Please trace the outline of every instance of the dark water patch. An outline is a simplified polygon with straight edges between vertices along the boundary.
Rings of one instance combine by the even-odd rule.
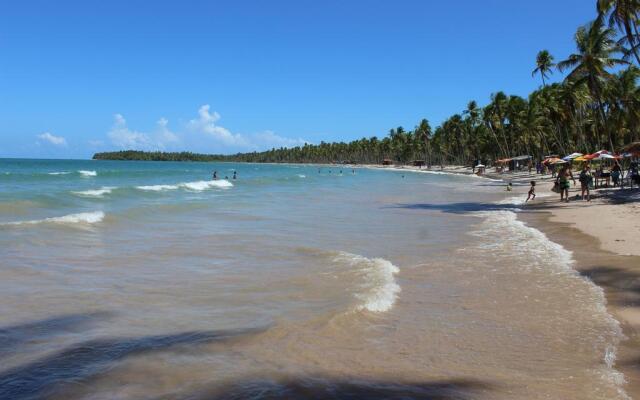
[[[370,380],[340,380],[328,378],[306,377],[297,377],[283,380],[261,379],[249,379],[233,383],[201,392],[182,395],[174,395],[158,398],[155,400],[181,399],[200,400],[273,400],[279,399],[322,400],[326,399],[339,400],[353,400],[357,399],[380,400],[458,400],[477,399],[490,392],[492,385],[487,383],[473,380],[461,379],[442,380],[416,383]]]
[[[503,204],[480,202],[461,202],[457,203],[443,203],[445,204],[427,203],[398,204],[384,208],[399,208],[413,210],[421,210],[438,211],[456,214],[461,214],[488,211],[512,211],[518,209],[518,205],[514,204]]]
[[[113,338],[92,340],[78,344],[51,355],[27,364],[10,369],[0,373],[0,399],[11,399],[16,400],[39,399],[48,397],[57,389],[66,384],[79,382],[94,376],[109,369],[114,362],[136,354],[173,350],[179,347],[196,345],[214,342],[220,342],[263,331],[264,329],[257,329],[183,332],[177,334],[148,336],[128,338]]]
[[[111,317],[114,314],[107,312],[94,312],[96,313],[74,314],[68,314],[35,321],[0,328],[0,356],[19,350],[21,345],[27,344],[31,341],[56,335],[79,331],[86,328],[99,320]]]

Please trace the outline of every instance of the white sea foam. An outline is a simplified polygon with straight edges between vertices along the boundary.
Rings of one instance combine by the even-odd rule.
[[[83,176],[88,177],[93,177],[97,176],[97,172],[93,170],[78,170],[77,172]]]
[[[181,188],[193,191],[202,191],[207,189],[216,188],[226,189],[227,188],[234,187],[232,183],[226,180],[212,180],[208,181],[202,181],[186,182],[180,183],[173,185],[161,185],[139,186],[135,187],[140,190],[151,191],[156,191],[175,190]]]
[[[54,217],[37,220],[19,221],[3,223],[2,225],[31,225],[43,223],[53,223],[74,224],[78,223],[91,224],[101,222],[105,216],[104,212],[100,211],[93,212],[88,212],[72,214],[67,215],[59,217]]]
[[[399,269],[389,261],[381,258],[367,258],[363,256],[345,252],[341,252],[334,258],[334,262],[347,264],[351,268],[356,269],[363,279],[360,289],[355,295],[361,303],[356,307],[360,310],[367,310],[373,312],[386,312],[392,308],[401,290],[395,279],[395,275],[399,272]]]
[[[80,196],[87,197],[102,197],[106,194],[108,194],[112,192],[117,187],[103,187],[100,189],[89,190],[83,191],[75,191],[71,193],[73,193]]]
[[[137,189],[147,191],[159,191],[170,190],[174,190],[179,188],[179,186],[175,185],[150,185],[146,186],[136,186]]]
[[[226,180],[212,180],[208,181],[200,181],[181,183],[180,186],[186,189],[194,191],[201,191],[212,188],[229,188],[233,186],[233,184]]]
[[[72,172],[64,171],[59,171],[55,172],[50,172],[47,174],[52,175],[66,175],[71,173]]]
[[[615,369],[616,351],[620,340],[624,337],[619,323],[607,310],[604,290],[588,279],[580,276],[573,268],[574,262],[573,253],[561,245],[552,241],[541,231],[527,225],[517,218],[517,209],[507,211],[484,211],[473,214],[484,218],[481,229],[469,233],[484,238],[502,238],[502,240],[485,240],[480,247],[491,251],[495,254],[505,253],[511,254],[526,254],[528,266],[539,268],[547,268],[551,274],[569,274],[588,282],[594,301],[594,313],[604,319],[611,330],[611,336],[604,352],[603,357],[602,375],[604,379],[614,386],[622,399],[630,399],[623,387],[625,380],[624,375]],[[505,199],[497,203],[518,205],[525,203],[526,197],[518,196]]]
[[[306,175],[302,174],[298,174],[296,175],[300,178],[306,178]]]

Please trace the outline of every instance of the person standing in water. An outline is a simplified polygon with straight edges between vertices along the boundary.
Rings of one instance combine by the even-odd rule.
[[[233,178],[231,179],[235,180],[237,176],[237,172],[235,170],[233,173]]]
[[[213,174],[213,180],[217,180],[217,171],[214,171]]]

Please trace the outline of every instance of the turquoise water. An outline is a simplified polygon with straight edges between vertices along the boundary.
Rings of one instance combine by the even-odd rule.
[[[450,174],[319,166],[213,163],[131,162],[76,160],[0,160],[0,398],[26,399],[251,398],[483,398],[501,399],[568,398],[622,399],[621,378],[611,364],[620,335],[616,322],[606,313],[602,291],[572,272],[572,254],[516,219],[520,200],[505,192],[503,182]],[[220,180],[210,180],[215,170]]]

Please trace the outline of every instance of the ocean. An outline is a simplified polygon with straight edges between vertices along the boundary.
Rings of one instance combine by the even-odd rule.
[[[615,370],[616,347],[622,336],[618,323],[607,313],[603,291],[573,270],[573,254],[517,218],[523,200],[504,190],[504,181],[440,173],[303,165],[2,159],[0,165],[0,399],[356,399],[626,399],[623,376]]]

